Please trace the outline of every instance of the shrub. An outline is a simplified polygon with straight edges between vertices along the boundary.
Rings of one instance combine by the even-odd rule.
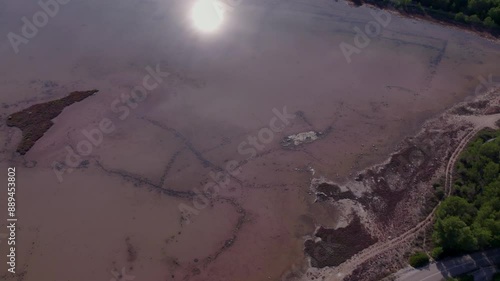
[[[500,25],[500,6],[498,7],[491,8],[488,12],[488,15],[495,23]]]
[[[444,188],[440,186],[439,186],[435,188],[434,195],[435,195],[437,199],[441,200],[444,199],[445,195]]]
[[[469,22],[476,24],[481,24],[482,22],[480,18],[475,14],[474,14],[470,16],[469,15],[468,21],[469,19]]]
[[[496,26],[496,25],[492,18],[490,17],[486,17],[484,21],[483,20],[484,25],[491,28]]]
[[[409,264],[413,267],[418,268],[416,267],[421,267],[427,265],[429,262],[429,258],[426,253],[422,252],[417,252],[409,257]]]
[[[455,16],[455,20],[461,22],[466,22],[466,16],[461,12],[457,13]]]
[[[443,253],[443,248],[441,247],[436,247],[432,250],[431,255],[431,257],[436,260],[440,258]]]

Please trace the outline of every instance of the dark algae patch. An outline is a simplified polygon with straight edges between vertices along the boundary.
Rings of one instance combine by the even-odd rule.
[[[344,262],[355,254],[368,247],[376,242],[362,225],[358,216],[355,216],[352,221],[347,227],[334,230],[322,227],[317,230],[314,236],[314,240],[310,239],[305,241],[305,252],[311,259],[311,266],[321,268],[328,266],[337,266]]]
[[[34,105],[28,108],[10,115],[7,120],[6,124],[10,127],[16,127],[22,130],[22,139],[18,146],[16,151],[23,155],[34,145],[37,140],[41,138],[48,129],[54,124],[52,120],[60,114],[64,109],[66,107],[74,103],[81,101],[90,96],[98,92],[98,90],[91,90],[89,91],[76,91],[71,93],[67,96],[60,99]]]

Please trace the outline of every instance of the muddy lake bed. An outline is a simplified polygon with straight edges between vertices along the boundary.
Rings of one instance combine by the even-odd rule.
[[[352,7],[341,1],[246,1],[229,13],[222,29],[214,34],[200,34],[191,28],[186,16],[192,1],[169,0],[163,1],[72,1],[61,7],[57,15],[15,54],[8,40],[0,42],[0,83],[2,91],[0,133],[0,166],[2,170],[15,166],[18,171],[17,272],[14,276],[1,267],[0,274],[6,280],[109,280],[124,269],[138,280],[245,280],[309,280],[303,274],[309,266],[304,243],[320,227],[333,230],[346,220],[334,205],[317,201],[310,188],[312,179],[322,177],[340,183],[352,180],[362,169],[384,161],[406,137],[416,134],[426,120],[437,116],[452,106],[487,90],[480,87],[483,80],[499,75],[500,44],[468,32],[390,13],[389,23],[348,61],[338,46],[342,43],[355,44],[355,27],[364,28],[378,10],[368,7]],[[67,107],[53,120],[53,124],[25,155],[15,153],[22,131],[5,125],[8,116],[36,104],[62,98],[72,92],[98,88],[98,93]],[[40,9],[37,3],[3,2],[0,6],[0,35],[21,31],[23,16],[29,17]],[[84,164],[68,167],[68,147],[76,152],[83,151],[84,132],[97,129],[104,118],[111,121],[114,129],[79,157]],[[132,90],[158,69],[169,74],[150,79],[158,85],[142,100],[127,101]],[[283,147],[282,140],[304,132],[321,132],[320,136],[312,141]],[[228,163],[237,163],[238,172],[228,178],[222,189],[210,185],[221,171],[227,171]],[[199,191],[213,196],[206,202],[196,200]],[[197,210],[185,215],[186,205]],[[2,214],[0,226],[5,227],[6,214]],[[0,255],[0,263],[6,264],[6,255]],[[0,243],[0,250],[6,251],[7,243]]]

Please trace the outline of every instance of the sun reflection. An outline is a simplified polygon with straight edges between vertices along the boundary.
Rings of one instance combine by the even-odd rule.
[[[195,27],[201,31],[206,32],[213,32],[220,28],[223,22],[223,10],[221,6],[214,0],[198,0],[193,6],[191,12],[191,18],[193,21]]]

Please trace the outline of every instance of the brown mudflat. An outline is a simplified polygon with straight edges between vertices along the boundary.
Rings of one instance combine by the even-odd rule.
[[[76,91],[71,93],[67,96],[60,99],[34,105],[21,111],[15,113],[9,116],[6,124],[11,127],[18,127],[22,132],[22,139],[18,146],[16,151],[23,155],[34,145],[37,140],[41,138],[48,129],[54,124],[52,120],[60,114],[64,109],[66,107],[76,102],[81,101],[99,91],[94,89],[95,90],[83,91]]]

